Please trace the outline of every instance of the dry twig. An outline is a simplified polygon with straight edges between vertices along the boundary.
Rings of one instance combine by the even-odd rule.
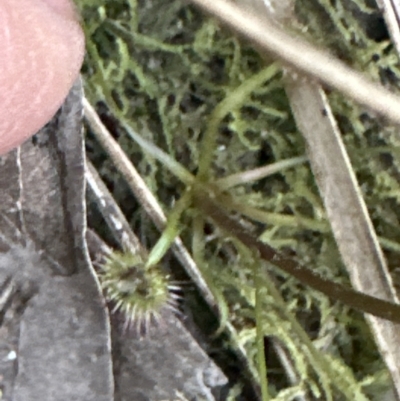
[[[164,228],[166,223],[166,218],[162,210],[157,201],[129,159],[105,127],[96,112],[85,97],[83,103],[84,107],[85,117],[92,131],[110,157],[117,169],[123,176],[130,188],[137,198],[154,223],[161,232]],[[220,320],[221,312],[217,301],[207,284],[193,259],[183,244],[179,237],[174,240],[172,248],[175,256],[180,262],[197,287],[204,300]],[[242,364],[244,370],[248,370],[247,375],[256,394],[258,392],[257,375],[249,369],[246,352],[244,348],[237,340],[238,337],[235,329],[228,321],[224,328],[231,339],[235,353]]]
[[[337,244],[353,285],[359,291],[392,302],[398,301],[388,269],[374,229],[336,122],[323,89],[316,83],[294,78],[288,75],[285,86],[298,128],[306,141],[311,167],[321,194]],[[391,374],[398,394],[400,395],[400,369],[397,362],[400,357],[400,341],[399,326],[371,315],[366,316],[378,346]],[[287,0],[286,21],[296,22],[291,9],[292,0]],[[398,46],[399,30],[396,20],[392,36]],[[390,11],[394,14],[393,9],[386,9],[387,15],[391,16]],[[388,6],[389,1],[383,0]]]
[[[314,47],[305,41],[288,33],[271,20],[259,14],[255,14],[226,0],[190,0],[194,3],[249,40],[259,49],[277,58],[300,74],[305,75],[336,89],[357,102],[364,105],[395,123],[400,125],[400,98],[380,86],[372,82],[331,55]]]

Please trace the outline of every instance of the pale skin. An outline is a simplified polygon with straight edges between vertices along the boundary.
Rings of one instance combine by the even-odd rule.
[[[51,119],[63,102],[79,73],[84,55],[84,38],[73,3],[69,0],[0,0],[0,155],[6,153],[19,145],[33,135]]]

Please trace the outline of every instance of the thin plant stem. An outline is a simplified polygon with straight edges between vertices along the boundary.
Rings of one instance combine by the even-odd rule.
[[[95,199],[97,206],[112,234],[114,238],[125,252],[129,252],[142,255],[145,260],[147,258],[147,254],[136,235],[132,230],[124,215],[95,168],[87,158],[85,175],[88,188]]]
[[[162,209],[138,172],[122,149],[103,124],[95,111],[85,97],[83,101],[85,117],[91,128],[95,136],[107,153],[118,170],[123,175],[132,191],[153,221],[160,230],[164,228],[166,220]]]
[[[252,206],[244,202],[240,202],[228,195],[218,193],[217,197],[219,203],[224,205],[225,209],[229,209],[233,211],[238,212],[246,216],[255,221],[276,226],[301,227],[316,231],[325,233],[330,231],[329,223],[323,220],[319,221],[314,219],[300,216],[268,212]]]
[[[85,117],[98,140],[108,154],[118,170],[123,176],[129,186],[154,223],[160,230],[164,229],[166,222],[166,218],[163,211],[155,198],[127,156],[102,123],[97,114],[85,97],[83,101],[85,113]],[[209,287],[205,279],[180,238],[176,238],[173,244],[172,249],[176,257],[184,267],[186,271],[199,290],[205,301],[218,318],[226,322],[223,326],[230,339],[232,347],[245,370],[245,376],[248,377],[255,392],[257,392],[258,385],[257,378],[257,373],[249,366],[246,351],[239,341],[235,327],[228,321],[220,307],[218,300]]]
[[[246,98],[256,89],[263,85],[266,82],[270,80],[280,72],[280,68],[276,64],[272,64],[245,81],[241,84],[216,106],[209,119],[203,141],[202,140],[199,162],[199,169],[198,178],[202,181],[208,181],[210,174],[210,169],[214,154],[218,132],[219,125],[227,114],[241,106]]]
[[[300,156],[292,158],[279,161],[275,163],[271,164],[258,168],[237,173],[222,178],[215,181],[215,185],[220,191],[226,190],[235,186],[240,185],[246,184],[253,181],[256,181],[284,170],[298,165],[307,162],[308,158],[305,156]]]
[[[163,231],[161,236],[155,245],[152,249],[150,253],[146,263],[147,267],[155,265],[159,263],[162,258],[171,246],[175,239],[179,234],[179,222],[182,215],[185,210],[190,207],[191,203],[191,196],[192,196],[190,191],[186,191],[182,197],[176,202],[173,208],[169,214],[167,224]]]
[[[269,401],[270,399],[268,388],[267,367],[266,363],[264,342],[263,323],[263,296],[262,292],[263,292],[262,280],[260,276],[258,263],[253,263],[253,273],[255,289],[255,310],[256,332],[256,338],[257,356],[261,390],[261,397],[262,401]]]
[[[136,169],[121,148],[102,123],[97,114],[85,97],[83,103],[84,105],[85,117],[97,139],[106,151],[114,164],[126,181],[132,191],[153,222],[161,232],[164,228],[167,220],[161,207],[152,193]],[[178,259],[182,264],[190,277],[197,286],[202,295],[212,310],[218,313],[218,304],[202,275],[180,238],[176,238],[173,245],[173,251]]]
[[[381,246],[384,248],[393,252],[400,253],[400,243],[399,243],[396,241],[391,240],[387,238],[382,237],[378,237],[378,240]]]
[[[204,260],[204,242],[205,244],[204,235],[204,220],[200,213],[197,213],[193,218],[192,225],[193,229],[192,242],[192,251],[193,257],[197,264],[201,266]]]
[[[236,237],[245,245],[259,254],[262,259],[273,264],[294,277],[304,284],[321,292],[333,300],[340,301],[353,308],[396,323],[400,323],[400,305],[390,302],[353,290],[333,281],[326,279],[292,259],[284,256],[268,245],[261,242],[252,233],[247,230],[239,223],[227,214],[225,210],[217,203],[208,197],[201,188],[194,189],[194,204],[230,235]]]
[[[103,70],[101,67],[100,63],[97,63],[98,71],[97,78],[99,79],[101,87],[103,91],[103,95],[108,105],[130,137],[149,154],[159,161],[175,175],[187,185],[190,185],[194,180],[194,176],[179,163],[159,148],[139,135],[130,125],[112,97],[107,85]],[[95,127],[99,127],[103,126],[101,122],[93,108],[85,97],[84,102],[85,113]],[[98,60],[100,57],[95,46],[93,44],[87,43],[88,50],[92,55],[93,60]],[[100,128],[97,137],[100,138],[104,138],[104,128]]]
[[[188,186],[194,182],[195,177],[178,162],[161,149],[155,145],[151,142],[146,140],[130,127],[126,120],[121,113],[117,110],[114,111],[122,125],[130,137],[142,147],[144,151],[155,158],[160,162],[169,170],[178,178],[184,183]]]
[[[311,45],[304,40],[288,33],[281,27],[263,15],[261,16],[250,12],[246,9],[226,0],[190,0],[195,4],[249,40],[261,51],[272,55],[301,74],[312,77],[315,81],[320,81],[338,90],[348,97],[378,113],[396,124],[400,124],[400,98],[377,84],[372,82],[331,55]],[[300,78],[294,72],[293,77]]]

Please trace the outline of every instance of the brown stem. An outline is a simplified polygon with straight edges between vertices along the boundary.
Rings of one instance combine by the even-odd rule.
[[[294,260],[280,254],[270,246],[261,242],[250,232],[234,219],[227,214],[215,201],[211,199],[200,189],[194,191],[194,199],[196,206],[208,216],[212,218],[216,224],[230,235],[235,237],[251,249],[257,251],[261,258],[270,263],[275,265],[296,278],[301,282],[323,293],[332,299],[340,301],[351,307],[359,310],[393,322],[400,323],[400,305],[379,299],[345,287],[342,285],[323,278],[309,269],[302,266]]]

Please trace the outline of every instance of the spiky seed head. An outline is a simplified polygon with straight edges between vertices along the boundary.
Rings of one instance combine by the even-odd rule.
[[[105,262],[101,269],[100,279],[107,299],[114,305],[112,312],[120,311],[124,316],[125,320],[124,330],[128,329],[134,326],[139,332],[148,331],[150,325],[154,322],[158,323],[160,319],[162,310],[167,308],[176,310],[176,294],[171,293],[176,290],[175,286],[170,286],[168,276],[163,273],[158,266],[147,266],[140,255],[129,253],[115,252],[106,258]]]

